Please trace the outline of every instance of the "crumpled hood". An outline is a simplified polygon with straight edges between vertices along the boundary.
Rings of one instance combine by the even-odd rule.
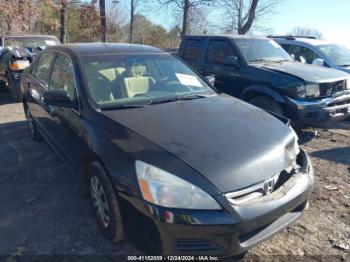
[[[290,62],[279,62],[257,63],[251,64],[257,67],[261,67],[269,70],[273,70],[281,73],[285,73],[289,75],[295,76],[307,82],[314,83],[318,83],[331,82],[345,79],[349,78],[349,75],[345,73],[338,70],[312,65],[292,61]]]
[[[295,144],[296,136],[290,128],[271,115],[242,101],[226,95],[218,95],[213,97],[148,106],[143,108],[107,111],[102,111],[103,114],[139,134],[173,154],[196,170],[214,184],[220,192],[231,192],[254,184],[277,174],[289,166],[291,162],[291,156],[295,156],[296,152]]]

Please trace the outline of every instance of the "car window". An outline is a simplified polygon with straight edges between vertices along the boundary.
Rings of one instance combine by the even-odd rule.
[[[202,41],[200,40],[187,40],[186,45],[184,51],[184,58],[185,60],[196,61],[199,59],[200,52],[200,48]]]
[[[288,53],[297,61],[304,63],[311,64],[313,63],[315,59],[319,59],[320,57],[320,56],[310,49],[302,46],[294,45],[289,45],[289,47],[287,50]]]
[[[319,50],[330,59],[334,63],[339,66],[347,67],[350,66],[350,50],[347,48],[341,45],[337,44],[328,44],[326,45],[322,45],[318,46]]]
[[[181,96],[205,94],[213,95],[216,93],[201,78],[186,65],[176,58],[168,54],[109,54],[111,55],[91,56],[87,56],[83,58],[83,62],[88,91],[93,101],[103,108],[124,105],[150,103],[156,103]]]
[[[39,59],[35,70],[35,77],[43,83],[43,84],[48,85],[50,70],[50,69],[55,53],[51,52],[45,52],[44,54],[43,52]]]
[[[70,99],[73,100],[76,98],[76,92],[75,81],[74,77],[73,66],[70,59],[65,55],[59,54],[56,59],[52,70],[50,81],[49,89],[54,90],[62,90],[66,91]]]
[[[217,63],[221,63],[222,60],[228,56],[237,56],[232,46],[228,41],[218,40],[213,40],[209,42],[209,44],[206,56],[206,61],[213,64]]]
[[[253,62],[261,62],[268,61],[275,62],[287,60],[288,61],[292,61],[292,58],[288,54],[278,43],[273,40],[269,39],[257,39],[239,38],[234,40],[238,48],[242,54],[244,58],[248,63]]]

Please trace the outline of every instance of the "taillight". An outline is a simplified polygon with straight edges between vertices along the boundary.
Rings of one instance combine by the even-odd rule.
[[[11,70],[16,71],[23,70],[28,67],[30,66],[30,64],[28,60],[16,60],[18,61],[14,61],[11,65]]]

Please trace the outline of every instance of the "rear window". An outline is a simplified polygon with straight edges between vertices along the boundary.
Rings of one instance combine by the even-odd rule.
[[[199,40],[188,40],[185,47],[184,54],[184,58],[185,60],[196,61],[199,59],[201,42],[203,41]]]
[[[210,41],[206,57],[207,62],[214,64],[217,63],[221,63],[221,61],[225,58],[229,56],[237,56],[234,51],[233,47],[232,46],[228,41],[222,40],[214,40]]]

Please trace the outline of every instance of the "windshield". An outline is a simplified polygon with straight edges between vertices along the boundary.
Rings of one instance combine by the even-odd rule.
[[[9,47],[18,47],[33,48],[51,46],[58,45],[59,43],[58,39],[51,37],[6,37],[4,42],[4,46]]]
[[[292,61],[292,59],[284,49],[278,44],[274,40],[264,39],[235,39],[235,42],[242,54],[245,59],[249,64],[249,62],[270,61],[274,62],[283,61]]]
[[[331,44],[327,45],[321,45],[317,47],[334,63],[339,66],[350,66],[350,50],[343,46],[336,44]]]
[[[177,59],[168,54],[111,54],[107,55],[91,56],[82,57],[90,95],[95,102],[103,109],[127,106],[131,107],[135,107],[164,102],[169,102],[173,100],[183,98],[185,99],[206,97],[216,94],[205,81],[204,81],[187,66]]]

